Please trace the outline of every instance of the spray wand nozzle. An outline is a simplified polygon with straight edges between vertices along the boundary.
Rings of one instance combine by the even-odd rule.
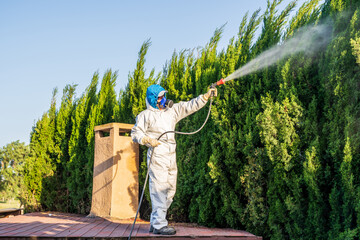
[[[224,79],[220,79],[220,80],[214,83],[209,87],[211,88],[216,88],[216,87],[225,83]]]

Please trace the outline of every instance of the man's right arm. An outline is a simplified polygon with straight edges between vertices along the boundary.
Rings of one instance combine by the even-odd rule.
[[[145,122],[145,116],[142,111],[136,118],[136,122],[132,129],[131,130],[131,136],[133,141],[137,143],[142,144],[142,139],[145,135],[147,129],[147,125]]]

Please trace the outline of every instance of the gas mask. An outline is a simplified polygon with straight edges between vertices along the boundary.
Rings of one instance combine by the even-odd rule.
[[[159,103],[159,107],[162,109],[165,109],[167,107],[171,108],[173,105],[173,101],[168,99],[166,99],[165,95],[164,95]]]

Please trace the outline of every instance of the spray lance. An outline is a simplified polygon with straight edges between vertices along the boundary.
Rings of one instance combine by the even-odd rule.
[[[210,88],[215,88],[220,85],[225,84],[225,80],[223,78],[218,81],[212,84],[211,84]]]

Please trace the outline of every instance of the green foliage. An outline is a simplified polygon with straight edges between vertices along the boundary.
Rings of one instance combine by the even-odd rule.
[[[312,1],[304,2],[303,4],[299,9],[297,13],[291,20],[289,26],[286,30],[286,32],[285,36],[288,37],[292,36],[294,32],[295,31],[301,27],[302,27],[312,22],[317,19],[320,13],[320,10],[318,6],[319,0],[310,0]]]
[[[20,199],[21,203],[22,199],[21,197],[24,186],[23,179],[24,166],[27,158],[29,154],[29,147],[18,141],[10,143],[0,149],[0,193],[2,200],[7,200]]]
[[[54,141],[54,149],[51,154],[52,160],[52,164],[55,170],[55,175],[44,179],[43,183],[45,187],[41,196],[43,202],[47,209],[54,209],[59,211],[64,209],[68,210],[68,199],[66,185],[66,179],[68,174],[66,170],[66,164],[69,160],[68,144],[72,127],[71,116],[74,109],[73,99],[75,91],[76,85],[67,85],[64,89],[60,108],[56,114],[55,123],[55,129],[53,141]],[[55,191],[58,194],[54,194]]]
[[[79,99],[73,99],[75,85],[65,87],[60,109],[56,110],[56,89],[49,109],[36,123],[31,134],[30,153],[23,166],[24,188],[20,197],[28,210],[48,209],[88,214],[91,202],[94,149],[94,129],[96,125],[112,122],[134,123],[137,115],[146,108],[145,103],[146,90],[149,85],[158,82],[169,91],[167,96],[176,102],[189,100],[205,92],[210,84],[228,75],[274,45],[283,43],[302,27],[331,22],[333,36],[327,45],[311,54],[299,53],[278,61],[276,65],[218,87],[218,97],[214,99],[210,120],[200,134],[188,136],[177,136],[178,187],[172,206],[168,213],[171,220],[193,222],[208,226],[243,229],[262,236],[266,239],[360,239],[360,110],[359,105],[360,87],[360,9],[358,1],[342,0],[329,0],[320,6],[318,0],[311,0],[303,4],[292,18],[288,19],[297,2],[292,2],[280,13],[277,9],[282,0],[269,1],[263,16],[258,9],[251,16],[246,14],[241,21],[237,36],[231,39],[225,49],[218,51],[217,46],[225,26],[216,29],[208,44],[203,48],[175,51],[161,73],[155,74],[154,68],[146,78],[144,65],[147,52],[151,44],[149,39],[140,48],[135,69],[129,76],[126,88],[120,91],[118,100],[115,93],[116,72],[109,70],[104,74],[99,92],[96,92],[100,74],[95,73],[89,86]],[[189,132],[200,127],[206,116],[209,107],[205,107],[177,124],[177,130]],[[146,172],[146,147],[140,147],[140,185],[143,185]],[[146,190],[146,200],[141,215],[146,218],[150,213],[149,194]],[[257,39],[255,34],[261,22],[262,26]]]
[[[275,104],[269,94],[261,99],[264,111],[257,116],[257,120],[259,125],[261,139],[267,152],[267,155],[272,164],[272,171],[269,176],[268,191],[269,217],[268,222],[272,234],[277,238],[286,238],[286,235],[292,239],[297,239],[303,235],[302,230],[303,217],[302,213],[301,180],[301,172],[296,171],[301,167],[297,158],[299,155],[299,137],[296,132],[303,109],[299,105],[295,96],[291,95],[289,100],[287,97],[280,103],[275,101]]]
[[[97,98],[96,91],[99,78],[98,73],[94,73],[91,83],[86,90],[86,91],[77,102],[75,111],[71,118],[72,122],[72,130],[69,142],[69,154],[70,158],[66,166],[68,174],[66,180],[66,184],[69,191],[69,212],[86,213],[90,211],[90,204],[91,200],[88,193],[91,192],[91,184],[93,183],[88,181],[91,180],[92,170],[87,165],[88,162],[85,154],[88,147],[86,138],[84,137],[86,133],[87,123],[92,105],[96,104]]]
[[[28,159],[25,164],[24,171],[24,181],[26,189],[22,197],[24,201],[25,208],[29,211],[34,210],[39,210],[43,209],[41,201],[41,195],[44,188],[44,180],[53,177],[56,169],[54,162],[56,159],[54,155],[55,149],[54,137],[56,125],[55,126],[56,112],[56,100],[57,88],[54,88],[53,95],[49,111],[44,113],[41,119],[37,121],[31,133],[30,146],[30,154]]]
[[[311,238],[315,236],[316,239],[326,238],[324,226],[325,222],[324,215],[324,205],[323,194],[320,188],[321,178],[320,174],[322,169],[321,168],[321,164],[319,160],[318,147],[319,149],[318,141],[315,140],[313,146],[311,146],[306,150],[305,155],[306,159],[303,164],[303,175],[308,195],[307,207],[307,211],[308,212],[304,213],[306,219],[305,221],[304,238]]]

